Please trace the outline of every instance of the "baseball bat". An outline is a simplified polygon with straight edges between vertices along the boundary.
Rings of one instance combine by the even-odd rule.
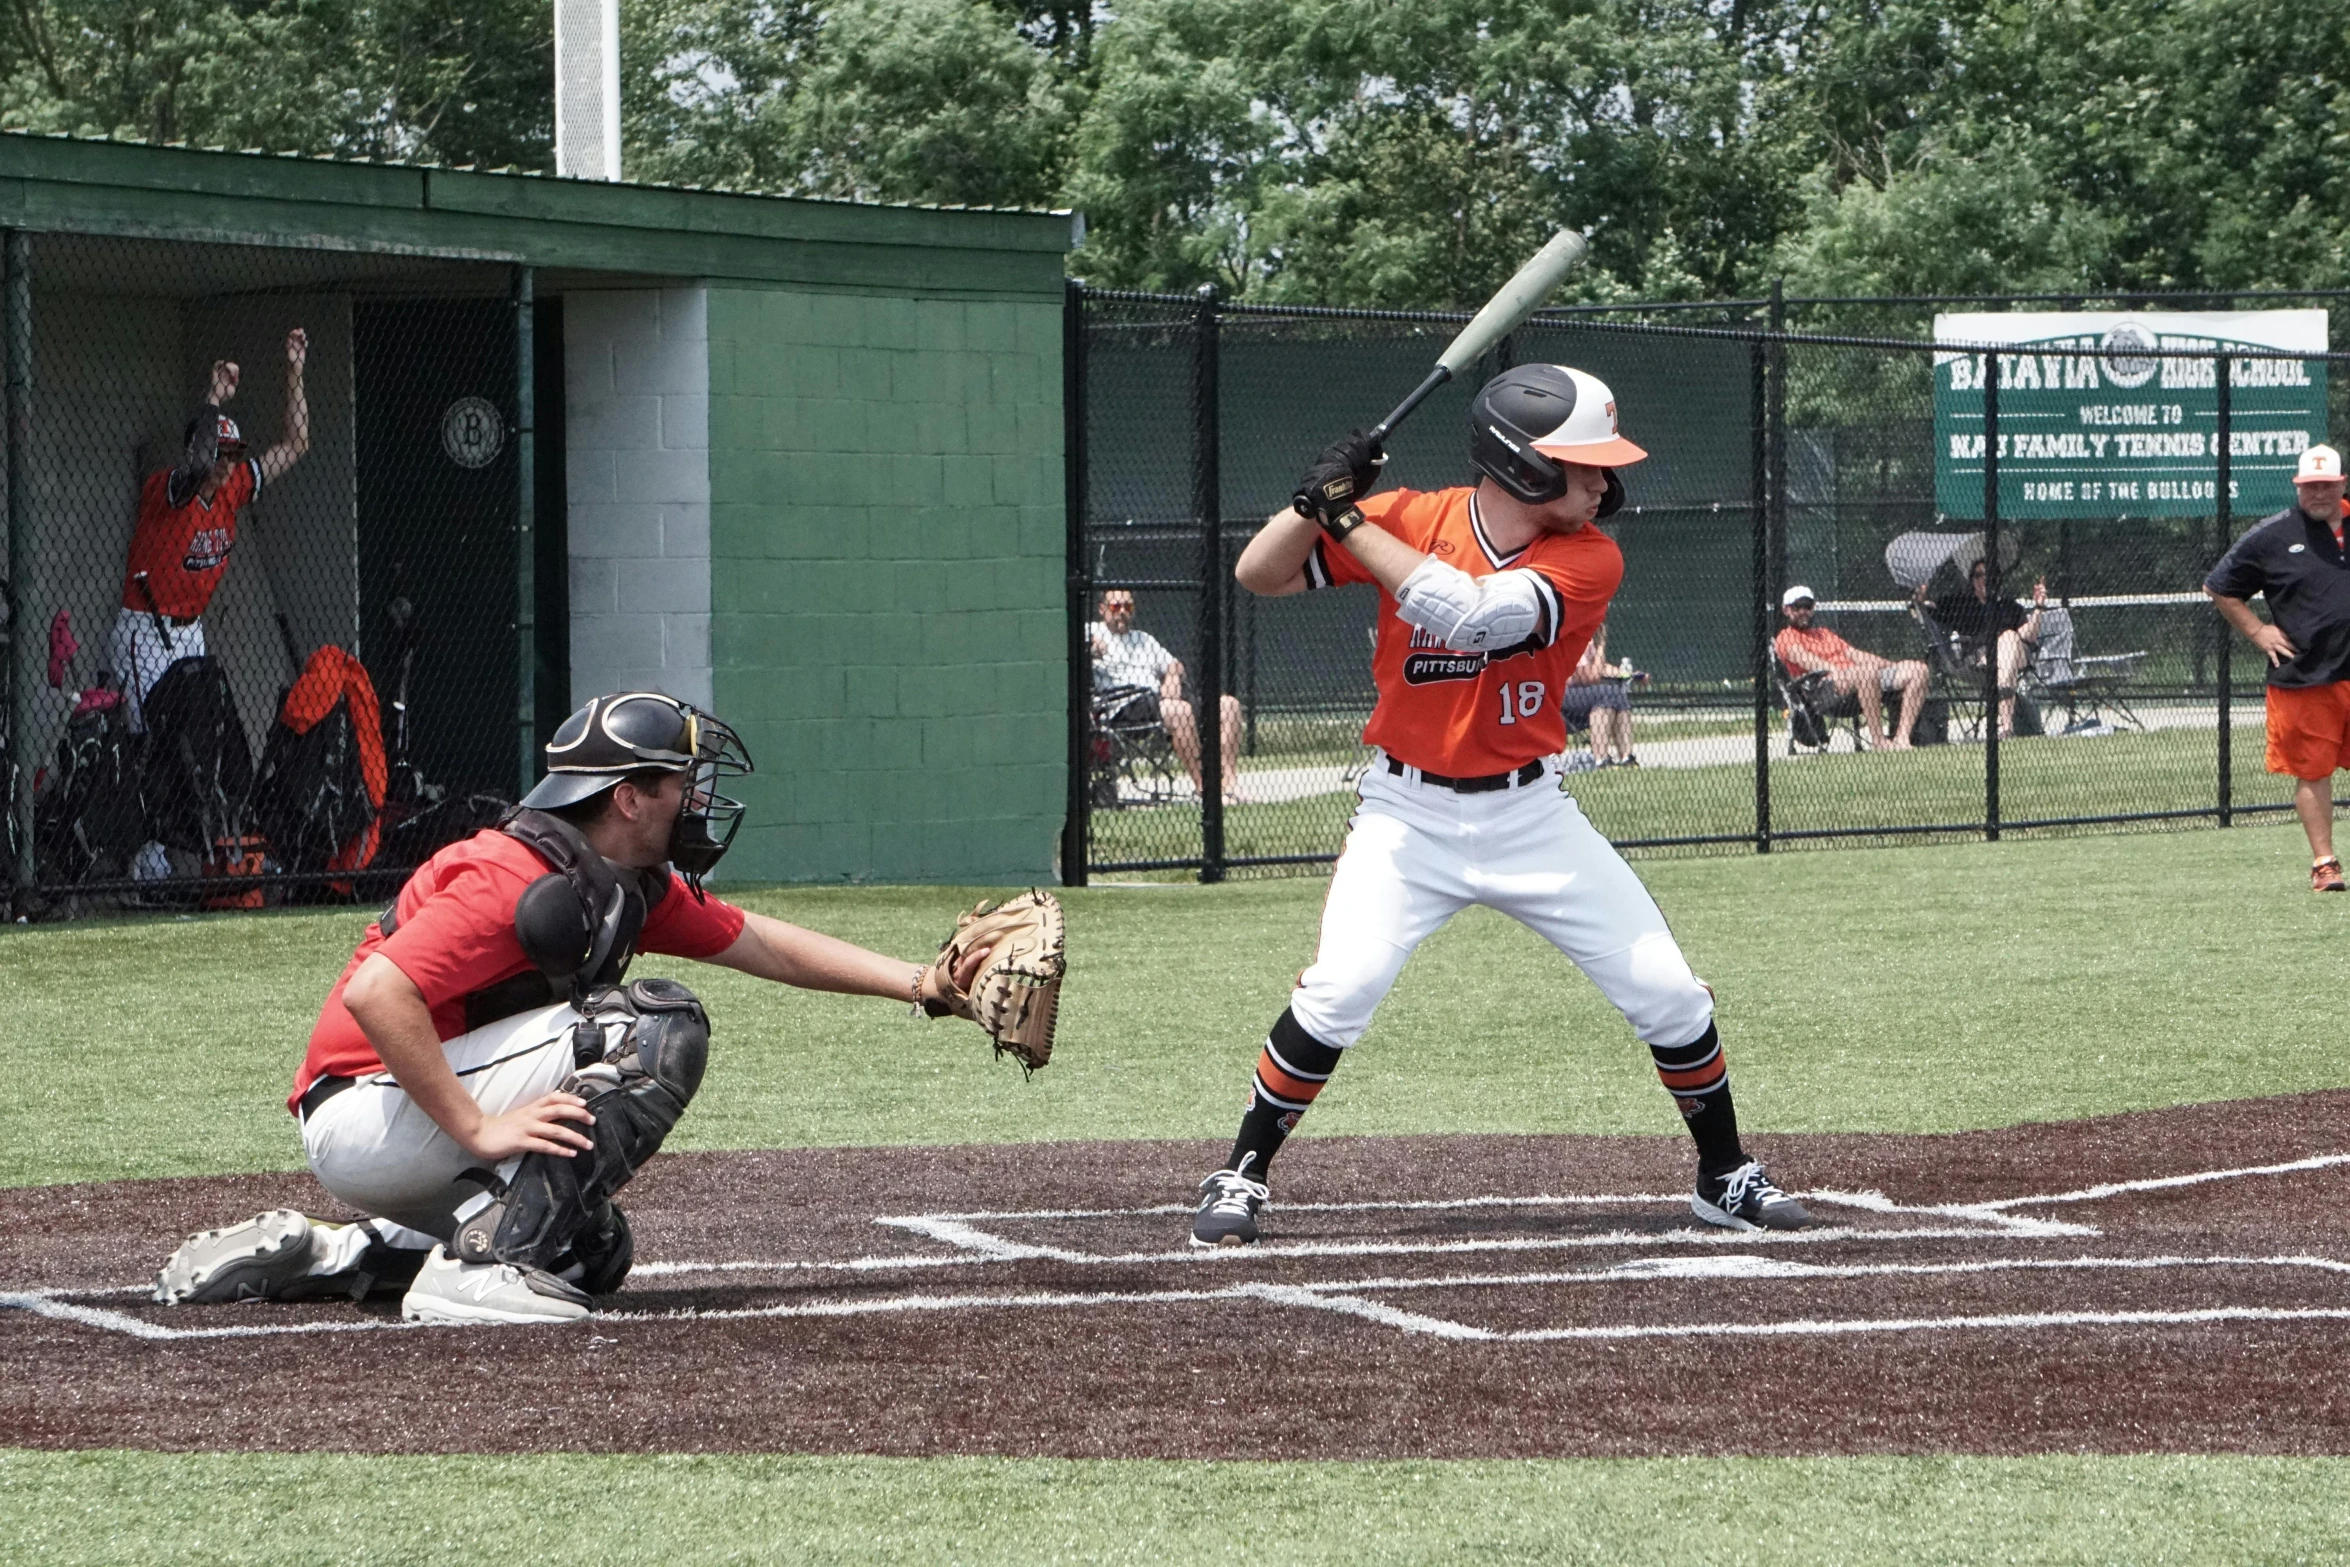
[[[1579,233],[1561,229],[1507,281],[1448,344],[1429,373],[1367,436],[1374,445],[1381,443],[1433,393],[1490,350],[1499,340],[1522,324],[1586,254],[1588,244]],[[1310,499],[1301,493],[1295,502],[1298,512],[1310,513]]]
[[[1564,229],[1555,235],[1506,282],[1446,347],[1428,376],[1369,433],[1372,441],[1382,441],[1428,397],[1492,348],[1499,340],[1524,322],[1585,255],[1588,246],[1580,234]]]

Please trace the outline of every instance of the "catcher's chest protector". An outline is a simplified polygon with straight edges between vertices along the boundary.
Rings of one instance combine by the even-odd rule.
[[[513,917],[518,942],[535,967],[465,997],[467,1030],[567,999],[577,1004],[592,991],[621,983],[649,913],[671,889],[665,868],[640,870],[616,865],[595,851],[575,827],[553,814],[526,808],[513,811],[499,829],[529,846],[552,870],[529,885],[517,900]],[[378,922],[386,938],[397,928],[397,899]]]

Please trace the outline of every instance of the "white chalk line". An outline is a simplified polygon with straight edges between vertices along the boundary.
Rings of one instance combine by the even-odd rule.
[[[612,1322],[870,1314],[875,1312],[1176,1302],[1247,1298],[1344,1312],[1418,1334],[1525,1342],[1706,1333],[1858,1333],[1942,1328],[2350,1318],[2350,1310],[2235,1307],[2168,1313],[2032,1313],[1960,1318],[1811,1320],[1788,1324],[1619,1325],[1498,1332],[1411,1314],[1357,1298],[1362,1292],[1678,1278],[1818,1278],[1977,1273],[2017,1269],[2211,1267],[2300,1267],[2350,1273],[2350,1264],[2319,1257],[1982,1260],[1932,1264],[1813,1264],[1736,1253],[1718,1258],[1660,1255],[1570,1273],[1446,1276],[1286,1285],[1251,1282],[1205,1291],[1045,1292],[915,1296],[656,1313],[606,1312],[591,1320]],[[1962,1204],[1904,1206],[1875,1191],[1804,1193],[1806,1200],[1879,1212],[1958,1218],[1972,1226],[1871,1230],[1837,1227],[1791,1232],[1668,1231],[1420,1242],[1310,1242],[1120,1254],[1083,1253],[1013,1241],[976,1228],[972,1223],[1153,1216],[1189,1212],[1184,1204],[1128,1209],[1006,1210],[880,1217],[875,1220],[961,1249],[945,1256],[873,1256],[833,1261],[646,1262],[637,1275],[921,1269],[1042,1260],[1097,1266],[1298,1258],[1518,1252],[1613,1246],[1799,1244],[1860,1240],[2039,1238],[2100,1233],[2091,1227],[2007,1213],[2012,1207],[2081,1202],[2244,1177],[2302,1173],[2350,1164],[2350,1153],[2102,1184],[2070,1191]],[[404,1328],[417,1325],[385,1319],[176,1328],[102,1308],[75,1304],[76,1299],[143,1294],[146,1285],[97,1289],[0,1292],[0,1306],[147,1340],[259,1337]],[[1285,1205],[1297,1212],[1420,1211],[1491,1207],[1587,1206],[1678,1202],[1678,1194],[1610,1194]]]
[[[1689,1194],[1685,1193],[1489,1195],[1455,1199],[1389,1200],[1311,1203],[1285,1202],[1280,1205],[1283,1212],[1334,1212],[1427,1211],[1504,1207],[1596,1206],[1650,1206],[1685,1202]],[[1029,1221],[1184,1215],[1194,1212],[1194,1204],[1183,1203],[1127,1208],[1077,1208],[1050,1210],[992,1210],[926,1214],[913,1217],[929,1220],[983,1221]],[[905,1222],[901,1218],[885,1217],[875,1221],[886,1224]]]
[[[2017,1206],[2100,1201],[2114,1196],[2184,1187],[2245,1177],[2300,1173],[2350,1164],[2350,1153],[2339,1153],[2271,1164],[2211,1170],[2182,1175],[2106,1183],[2061,1193],[2011,1198],[1973,1205],[1982,1211],[1995,1211]]]
[[[1089,1309],[1250,1300],[1343,1313],[1412,1333],[1452,1339],[1513,1342],[1679,1336],[1709,1332],[1740,1334],[1808,1334],[1983,1327],[2021,1327],[2110,1322],[2125,1324],[2350,1316],[2317,1308],[2225,1307],[2130,1313],[2014,1313],[1983,1317],[1799,1320],[1789,1323],[1610,1324],[1556,1329],[1493,1330],[1404,1310],[1363,1296],[1401,1292],[1693,1280],[1818,1280],[2030,1272],[2214,1269],[2301,1269],[2350,1276],[2350,1261],[2308,1254],[2002,1259],[1897,1264],[1815,1264],[1748,1253],[1716,1257],[1651,1257],[1590,1269],[1528,1274],[1407,1276],[1288,1284],[1250,1281],[1209,1289],[1076,1291],[1044,1290],[904,1294],[866,1299],[827,1299],[748,1307],[602,1311],[589,1321],[606,1324],[830,1318],[985,1310]],[[381,1318],[179,1328],[65,1299],[63,1291],[0,1294],[0,1306],[152,1341],[224,1339],[404,1329],[421,1325]]]

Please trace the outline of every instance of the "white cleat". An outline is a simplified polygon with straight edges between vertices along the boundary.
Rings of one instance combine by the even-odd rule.
[[[545,1270],[500,1263],[472,1264],[461,1262],[445,1247],[436,1247],[425,1261],[402,1301],[401,1316],[408,1321],[447,1324],[546,1324],[578,1321],[590,1315],[589,1296]]]
[[[295,1210],[271,1210],[243,1223],[188,1236],[156,1276],[154,1298],[162,1304],[196,1304],[268,1299],[308,1273],[313,1258],[314,1232],[311,1220]]]

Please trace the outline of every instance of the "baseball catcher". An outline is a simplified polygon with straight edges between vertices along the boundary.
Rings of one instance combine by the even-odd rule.
[[[335,1225],[286,1209],[188,1238],[157,1276],[156,1298],[171,1303],[402,1293],[409,1321],[527,1323],[579,1320],[626,1279],[634,1255],[628,1220],[613,1199],[661,1146],[699,1089],[710,1046],[710,1018],[692,991],[670,979],[626,979],[637,951],[692,957],[799,988],[878,997],[973,1019],[1032,1070],[1049,1057],[1063,956],[1059,905],[1037,893],[967,914],[935,961],[911,964],[732,906],[703,888],[739,826],[744,807],[718,791],[752,762],[729,726],[666,694],[634,692],[599,697],[569,717],[546,746],[548,774],[502,824],[440,851],[416,871],[367,933],[326,1000],[290,1094],[312,1173],[363,1219]]]

